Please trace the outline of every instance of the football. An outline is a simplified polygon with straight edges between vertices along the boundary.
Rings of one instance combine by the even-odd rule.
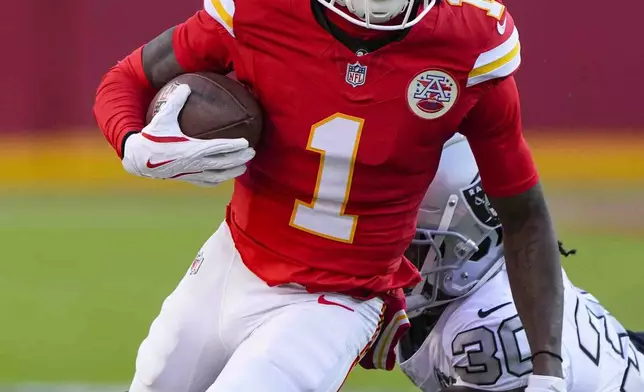
[[[226,76],[212,73],[187,73],[176,77],[159,90],[149,106],[146,117],[146,123],[150,122],[166,101],[169,94],[180,84],[190,85],[191,93],[179,115],[179,124],[182,131],[186,136],[198,139],[221,139],[246,138],[251,146],[255,146],[259,140],[262,128],[262,113],[259,105],[251,92],[240,83]]]

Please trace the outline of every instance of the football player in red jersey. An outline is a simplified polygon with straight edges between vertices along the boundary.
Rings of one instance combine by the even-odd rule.
[[[99,125],[131,174],[211,185],[236,177],[234,192],[223,223],[203,247],[186,276],[167,300],[138,352],[136,373],[130,391],[324,391],[338,389],[357,360],[365,367],[392,368],[394,360],[390,350],[407,326],[401,289],[419,282],[418,270],[402,256],[414,235],[418,206],[437,169],[442,147],[457,129],[468,137],[485,187],[504,227],[507,268],[517,305],[530,342],[535,370],[528,391],[566,390],[561,367],[562,279],[556,239],[531,155],[522,136],[518,92],[512,75],[520,64],[519,35],[510,15],[498,0],[205,0],[204,9],[132,53],[107,73],[98,90],[94,111]],[[196,140],[184,136],[175,120],[190,91],[187,86],[178,87],[152,123],[144,125],[144,113],[155,91],[180,73],[199,71],[226,73],[235,70],[238,79],[250,87],[264,107],[265,130],[255,152],[245,140]]]

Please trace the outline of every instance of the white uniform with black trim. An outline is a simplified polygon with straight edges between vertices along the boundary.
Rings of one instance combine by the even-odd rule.
[[[505,391],[526,386],[528,376],[532,371],[528,342],[512,298],[507,274],[505,268],[470,297],[454,302],[448,306],[419,349],[409,358],[400,357],[402,369],[415,384],[426,392],[437,392],[449,385],[460,385],[488,391]],[[569,392],[644,392],[644,355],[635,349],[622,325],[602,307],[594,296],[575,287],[564,273],[565,299],[563,341],[564,374]]]

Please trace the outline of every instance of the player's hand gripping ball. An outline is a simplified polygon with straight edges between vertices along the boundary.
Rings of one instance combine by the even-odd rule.
[[[247,162],[254,157],[255,152],[252,147],[258,142],[262,127],[261,110],[250,92],[237,82],[224,76],[211,74],[185,74],[176,78],[161,89],[150,105],[147,118],[150,122],[141,132],[130,135],[125,144],[123,163],[126,171],[143,177],[182,180],[198,185],[209,186],[237,177],[245,172]]]
[[[169,95],[181,84],[185,84],[190,87],[191,93],[179,114],[178,120],[181,129],[186,136],[198,139],[228,139],[245,138],[253,148],[258,143],[262,128],[262,116],[260,108],[252,93],[240,83],[226,76],[212,73],[189,73],[178,76],[163,87],[157,94],[149,106],[145,122],[150,123],[155,116],[167,101]]]

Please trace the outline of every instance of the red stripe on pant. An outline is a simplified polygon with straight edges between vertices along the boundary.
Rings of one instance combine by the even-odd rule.
[[[343,386],[348,378],[351,372],[356,366],[362,358],[376,341],[378,337],[384,321],[384,316],[386,308],[386,303],[383,303],[380,314],[380,318],[376,330],[367,344],[360,352],[352,364],[349,370],[340,386],[339,385],[338,391],[340,391]]]

